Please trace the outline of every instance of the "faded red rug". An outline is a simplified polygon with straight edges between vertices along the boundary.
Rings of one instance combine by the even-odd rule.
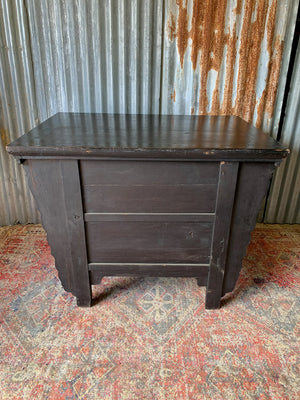
[[[0,382],[0,399],[54,399],[157,400],[292,399],[300,399],[300,353],[299,348],[300,326],[300,225],[260,225],[254,231],[238,284],[233,294],[225,299],[220,310],[208,311],[204,309],[205,288],[198,288],[195,279],[179,278],[105,278],[102,285],[93,288],[96,305],[89,309],[78,308],[72,295],[65,293],[59,282],[44,230],[40,225],[17,226],[0,228],[0,289],[1,293]]]

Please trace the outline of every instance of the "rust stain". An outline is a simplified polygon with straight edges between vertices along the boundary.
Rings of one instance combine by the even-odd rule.
[[[237,3],[236,7],[233,11],[236,15],[241,14],[242,10],[242,1],[240,0],[238,0]]]
[[[259,60],[261,49],[261,44],[265,31],[267,32],[267,49],[271,60],[266,67],[268,72],[267,74],[266,85],[257,108],[257,117],[256,126],[261,127],[266,104],[270,104],[269,96],[274,97],[274,101],[271,101],[272,105],[272,111],[269,107],[268,115],[272,116],[273,114],[276,92],[278,83],[282,52],[280,49],[276,49],[276,45],[273,46],[273,40],[275,29],[276,20],[277,0],[273,0],[271,5],[268,11],[268,3],[265,3],[264,0],[260,0],[257,7],[256,19],[252,24],[252,44],[248,58],[246,84],[244,84],[245,88],[245,94],[243,97],[243,106],[238,115],[250,123],[253,118],[254,110],[257,103],[256,94],[256,82]],[[278,64],[274,69],[272,64]],[[268,19],[266,19],[268,12],[269,11]]]
[[[283,42],[277,35],[275,42],[273,54],[270,63],[266,85],[261,97],[257,102],[257,116],[256,126],[260,128],[262,126],[264,111],[267,111],[269,121],[273,116],[275,105],[276,96],[279,79],[280,69],[283,50]]]
[[[193,4],[193,9],[191,29],[189,35],[192,40],[191,56],[191,60],[194,70],[196,69],[198,56],[199,53],[203,44],[203,25],[205,8],[202,1],[195,1]]]
[[[199,114],[205,114],[206,112],[209,100],[208,100],[206,88],[207,88],[208,73],[211,65],[210,48],[211,40],[212,40],[210,27],[211,23],[211,19],[213,15],[212,1],[209,1],[207,5],[204,9],[202,25],[203,26],[202,33],[203,42],[201,48],[201,58],[200,63],[201,67],[205,65],[207,67],[202,69],[201,73],[200,84],[199,109]]]
[[[177,45],[180,58],[181,67],[183,68],[183,65],[184,57],[188,44],[188,16],[187,7],[183,5],[183,0],[176,0],[176,3],[179,8],[179,11],[177,23],[177,35],[176,33],[177,41]]]
[[[176,93],[175,88],[174,90],[170,97],[173,101],[174,103],[176,100]]]
[[[175,18],[173,14],[171,14],[171,17],[169,22],[168,23],[168,36],[171,41],[175,39],[176,37],[176,22]]]
[[[275,50],[273,53],[271,61],[270,73],[269,80],[267,84],[267,88],[268,94],[266,102],[266,110],[269,114],[269,118],[273,117],[274,108],[275,104],[276,96],[279,80],[281,66],[281,62],[283,53],[284,44],[282,39],[277,35],[275,42]]]
[[[258,115],[256,123],[257,127],[261,128],[263,120],[263,112],[265,107],[267,91],[266,92],[266,88],[265,88],[260,99],[257,103],[258,103],[257,110],[257,115]]]
[[[188,15],[186,6],[183,5],[183,0],[177,0],[176,3],[178,7],[177,32],[172,31],[172,38],[177,37],[177,46],[182,68],[185,53],[188,45],[188,40],[191,39],[192,46],[191,49],[191,60],[194,71],[197,67],[200,50],[201,52],[200,60],[201,72],[200,85],[199,114],[205,114],[208,106],[208,100],[206,90],[209,69],[215,69],[217,72],[220,69],[224,53],[224,47],[227,40],[227,36],[224,32],[225,28],[226,16],[227,0],[195,0],[193,3],[193,9],[191,21],[191,29],[188,31]],[[211,113],[214,114],[220,108],[218,87],[220,77],[218,73],[216,84],[216,89],[213,94],[212,108]],[[171,13],[171,21],[168,26],[174,26],[174,17]]]
[[[191,109],[191,115],[194,115],[195,111],[195,108],[193,106]]]
[[[237,115],[249,122],[253,120],[255,106],[257,111],[257,126],[261,126],[264,113],[268,113],[270,119],[273,114],[282,56],[283,42],[279,36],[274,38],[276,20],[277,4],[278,0],[274,0],[270,3],[264,0],[237,0],[234,12],[237,16],[243,14],[242,28],[238,31],[236,19],[229,32],[225,31],[227,14],[227,0],[194,0],[192,5],[191,26],[188,30],[189,17],[187,7],[187,1],[176,0],[178,10],[177,23],[173,14],[170,15],[169,30],[169,37],[172,41],[176,39],[180,62],[182,69],[186,51],[189,43],[191,44],[191,63],[194,70],[200,68],[200,89],[198,113],[215,115],[226,114]],[[267,47],[270,57],[265,89],[260,99],[257,99],[256,88],[260,57],[262,49],[261,45],[266,35]],[[216,84],[211,99],[207,98],[207,87],[209,72],[213,69],[217,71]],[[226,76],[224,81],[222,105],[220,103],[220,72],[226,49]],[[238,69],[235,105],[233,102],[234,68]],[[206,111],[210,100],[212,106],[209,113]],[[236,63],[237,57],[239,57],[237,66]]]
[[[252,14],[255,9],[255,1],[246,0],[243,7],[244,16],[242,28],[239,39],[240,39],[239,61],[238,70],[236,102],[233,104],[232,113],[236,115],[241,115],[243,108],[243,100],[245,93],[245,82],[247,78],[248,73],[250,73],[250,70],[248,71],[249,54],[251,46],[252,31],[251,22]]]
[[[235,48],[237,40],[236,35],[236,23],[233,30],[233,34],[228,37],[227,42],[227,46],[226,69],[226,79],[224,84],[224,88],[223,101],[221,107],[220,114],[232,114],[232,107],[233,87],[234,71],[236,55],[236,50]]]
[[[273,0],[273,1],[270,8],[269,15],[266,28],[267,32],[267,46],[269,54],[271,54],[272,50],[273,41],[275,30],[275,23],[277,4],[277,0]]]
[[[232,31],[227,37],[226,46],[227,44],[226,72],[226,77],[224,91],[223,102],[221,106],[220,114],[228,115],[229,114],[233,114],[232,106],[233,88],[234,70],[237,53],[236,55],[236,46],[238,39],[236,25],[236,20],[235,22]],[[238,0],[234,11],[236,16],[242,13],[242,0]]]
[[[240,100],[238,108],[238,112],[246,121],[250,121],[253,119],[253,115],[256,103],[256,84],[258,68],[261,50],[261,43],[263,39],[265,28],[268,9],[268,3],[264,0],[259,0],[257,6],[256,19],[250,25],[250,36],[248,31],[247,34],[249,38],[247,57],[243,61],[242,68],[238,70],[244,73],[239,77],[238,88],[242,94],[239,97]],[[251,14],[249,18],[253,18]],[[254,10],[253,6],[252,13]]]
[[[3,144],[4,148],[11,142],[11,139],[10,138],[7,130],[3,128],[0,128],[0,132],[1,140]]]
[[[227,43],[227,39],[228,35],[225,34],[226,12],[227,5],[227,1],[222,1],[221,4],[218,0],[214,0],[212,8],[216,10],[213,21],[213,28],[212,49],[213,57],[211,60],[211,68],[215,69],[216,71],[220,71],[221,66],[224,54],[225,44]],[[219,99],[220,99],[219,92],[220,77],[220,73],[218,73],[214,93],[213,91],[211,114],[217,114],[220,108],[220,104]]]
[[[267,111],[269,121],[272,118],[275,106],[275,102],[279,78],[282,57],[283,51],[283,40],[277,35],[274,40],[275,29],[276,7],[276,1],[274,0],[272,3],[269,14],[267,25],[267,49],[271,57],[268,67],[268,74],[266,82],[266,86],[262,94],[261,99],[258,100],[257,113],[258,117],[256,123],[257,127],[261,127],[263,119],[264,111]]]

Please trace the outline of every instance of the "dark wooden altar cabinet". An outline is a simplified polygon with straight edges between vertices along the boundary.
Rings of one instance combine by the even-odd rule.
[[[120,275],[195,277],[200,286],[206,286],[206,309],[220,308],[220,298],[235,287],[252,230],[274,168],[289,152],[270,137],[237,117],[127,115],[107,114],[58,113],[9,145],[6,150],[23,163],[30,187],[40,212],[63,287],[75,295],[79,306],[91,306],[91,284],[100,284],[102,277]]]

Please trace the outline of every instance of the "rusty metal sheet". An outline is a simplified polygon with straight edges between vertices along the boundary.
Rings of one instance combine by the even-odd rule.
[[[163,63],[162,112],[168,113],[201,114],[219,115],[226,114],[236,115],[269,132],[273,115],[282,57],[289,13],[288,1],[268,0],[167,0],[165,10],[165,33]]]
[[[277,106],[274,113],[274,109],[281,59],[283,59],[282,70],[286,71],[289,59],[290,44],[299,0],[112,0],[78,0],[74,1],[56,0],[0,0],[0,225],[16,223],[39,222],[39,216],[25,180],[22,168],[5,152],[5,145],[58,111],[193,114],[236,114],[271,133],[280,112],[285,79],[285,71],[281,76]],[[281,58],[284,44],[285,57]]]
[[[0,131],[1,135],[0,148],[0,225],[4,225],[23,222],[39,221],[38,214],[32,197],[27,187],[23,171],[19,165],[6,153],[5,146],[37,123],[36,115],[34,83],[30,50],[30,42],[28,36],[28,27],[25,9],[20,1],[14,2],[8,0],[0,0]]]
[[[135,113],[159,113],[161,70],[163,4],[162,0],[104,0],[78,0],[74,1],[54,0],[0,0],[0,127],[1,131],[0,152],[0,225],[40,221],[36,207],[27,185],[22,168],[5,152],[5,145],[57,112],[63,111],[86,112]]]

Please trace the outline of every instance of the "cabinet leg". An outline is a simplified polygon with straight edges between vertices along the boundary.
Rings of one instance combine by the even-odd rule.
[[[201,276],[203,277],[199,277],[195,278],[197,279],[197,285],[200,287],[206,286],[207,281],[207,277],[205,276],[206,277]]]
[[[87,294],[79,296],[76,297],[77,302],[77,306],[82,307],[91,307],[92,303],[92,299],[91,290]]]
[[[219,294],[213,291],[206,289],[206,294],[205,309],[219,309],[221,305],[221,298]]]
[[[85,299],[76,297],[78,298],[76,298],[77,300],[77,306],[82,307],[91,307],[91,300],[89,299]]]

